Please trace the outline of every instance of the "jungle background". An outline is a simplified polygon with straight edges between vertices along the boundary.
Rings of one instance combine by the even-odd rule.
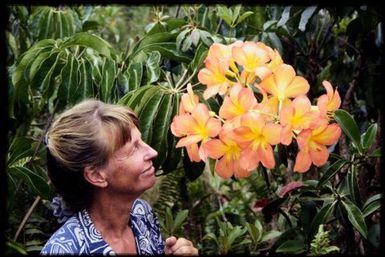
[[[383,8],[371,5],[358,5],[345,7],[280,5],[183,5],[71,5],[49,6],[7,5],[7,24],[5,28],[7,93],[8,93],[5,166],[6,188],[4,244],[5,254],[21,254],[38,253],[46,241],[59,225],[52,213],[50,202],[55,194],[48,181],[45,164],[44,134],[56,114],[85,98],[97,98],[107,102],[129,105],[139,115],[143,132],[143,139],[160,153],[155,162],[158,178],[156,186],[142,196],[152,204],[160,220],[163,235],[182,235],[192,240],[202,254],[293,254],[320,255],[329,253],[362,255],[379,254],[381,250],[382,189],[381,170],[383,97],[380,88],[383,84],[384,61]],[[203,67],[209,46],[215,42],[229,44],[237,39],[247,41],[260,41],[279,51],[285,63],[292,65],[300,75],[306,78],[311,86],[308,98],[314,99],[324,92],[321,81],[328,80],[338,87],[342,100],[341,109],[346,110],[338,120],[343,130],[343,135],[337,144],[329,148],[331,154],[327,164],[319,168],[313,166],[307,173],[293,173],[294,145],[274,149],[277,163],[274,169],[259,168],[248,178],[223,180],[214,173],[212,162],[204,163],[190,162],[184,150],[175,147],[177,139],[170,133],[169,126],[179,107],[179,101],[188,83],[194,84],[202,94],[204,88],[197,79],[197,72]],[[221,98],[206,100],[212,110],[218,111]]]

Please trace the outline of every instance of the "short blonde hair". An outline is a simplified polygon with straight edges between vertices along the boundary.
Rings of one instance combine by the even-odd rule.
[[[52,183],[68,204],[73,206],[77,205],[74,201],[82,192],[75,192],[83,189],[79,188],[75,189],[71,184],[71,180],[76,180],[80,187],[90,187],[83,177],[83,171],[85,167],[101,167],[107,164],[109,158],[116,150],[120,148],[127,142],[131,140],[131,130],[139,125],[138,119],[134,112],[127,107],[118,105],[104,103],[98,100],[87,99],[60,114],[53,123],[46,136],[47,155],[48,173]]]

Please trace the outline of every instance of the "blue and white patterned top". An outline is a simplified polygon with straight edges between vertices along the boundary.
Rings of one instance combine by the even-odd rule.
[[[104,240],[99,231],[97,231],[87,211],[83,210],[78,212],[66,221],[63,226],[56,231],[47,242],[41,251],[41,255],[54,255],[69,254],[78,255],[82,254],[89,255],[117,255]],[[147,202],[141,199],[137,199],[134,203],[131,212],[131,225],[135,239],[136,250],[138,255],[155,255],[164,254],[164,243],[160,231],[159,223],[157,218],[150,206]]]

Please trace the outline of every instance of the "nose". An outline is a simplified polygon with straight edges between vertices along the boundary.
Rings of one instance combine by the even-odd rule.
[[[146,144],[147,148],[147,153],[146,155],[148,159],[153,159],[157,157],[158,156],[158,152],[150,146],[151,145]]]

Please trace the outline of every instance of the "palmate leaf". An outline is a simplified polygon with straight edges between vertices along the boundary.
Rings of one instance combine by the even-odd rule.
[[[141,85],[143,74],[143,64],[141,63],[130,63],[130,64],[128,68],[124,73],[127,77],[128,79],[128,91],[131,91],[136,89],[140,87]]]
[[[158,153],[157,157],[154,161],[154,165],[155,169],[158,169],[164,161],[167,155],[168,149],[168,143],[167,136],[169,131],[171,120],[172,109],[173,103],[172,104],[173,98],[172,94],[165,93],[163,97],[159,106],[159,110],[154,120],[153,127],[153,133],[151,141],[151,145]]]
[[[165,160],[162,165],[162,171],[163,171],[162,175],[164,175],[173,171],[176,169],[181,159],[181,155],[182,153],[181,148],[177,148],[175,147],[177,143],[178,139],[172,134],[170,130],[169,129],[167,138],[168,144],[168,149],[167,156]],[[173,101],[172,112],[171,117],[173,117],[178,113],[181,95],[180,93],[176,93],[174,94],[173,95]]]
[[[100,37],[86,32],[81,32],[75,34],[63,42],[60,47],[62,48],[66,48],[78,45],[85,47],[90,48],[97,52],[97,53],[106,57],[110,59],[112,59],[116,60],[116,55],[114,50],[109,43]]]
[[[101,100],[105,102],[109,102],[112,98],[112,91],[114,84],[116,73],[116,63],[111,59],[105,58],[103,64],[101,73],[102,73],[101,81],[99,83],[100,92],[100,96]]]
[[[147,83],[150,84],[157,81],[159,78],[161,71],[159,64],[161,57],[160,53],[157,51],[155,51],[150,53],[146,61],[146,67]]]
[[[142,135],[142,139],[147,143],[150,144],[151,142],[152,134],[152,130],[158,128],[153,128],[153,122],[158,111],[161,100],[164,93],[163,90],[158,89],[145,103],[146,104],[142,105],[142,108],[138,110],[139,112],[139,116]]]
[[[147,91],[148,90],[152,92],[146,94],[151,94],[151,93],[156,91],[157,88],[152,85],[146,85],[131,91],[130,91],[120,99],[119,99],[118,103],[121,104],[129,106],[131,109],[135,111],[136,108],[139,103],[141,103],[143,96]]]

